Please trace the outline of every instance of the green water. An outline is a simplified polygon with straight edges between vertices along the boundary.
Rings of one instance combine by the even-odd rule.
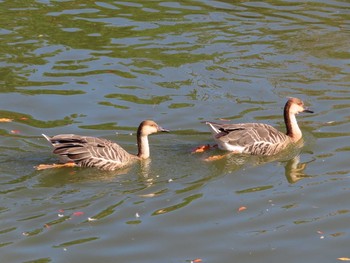
[[[190,262],[198,258],[205,262],[338,262],[338,258],[350,258],[349,198],[350,194],[350,113],[350,4],[347,0],[303,1],[192,1],[173,2],[153,1],[65,1],[35,0],[21,1],[0,0],[0,117],[13,120],[0,123],[0,244],[1,262],[134,262]],[[300,152],[267,160],[256,157],[233,156],[207,163],[204,158],[221,152],[217,150],[200,154],[190,153],[196,146],[214,142],[208,129],[201,121],[264,122],[284,130],[282,111],[287,97],[300,97],[316,113],[297,117],[306,142]],[[151,160],[111,173],[88,169],[63,169],[36,171],[33,167],[41,163],[52,163],[57,160],[42,134],[74,133],[107,138],[116,141],[131,153],[137,152],[135,133],[138,124],[145,119],[153,119],[172,133],[150,136]]]

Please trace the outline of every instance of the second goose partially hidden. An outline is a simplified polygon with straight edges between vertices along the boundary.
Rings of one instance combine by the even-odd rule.
[[[217,142],[219,149],[231,151],[237,153],[243,153],[257,155],[273,155],[286,148],[290,144],[298,142],[302,137],[302,133],[297,123],[296,115],[302,112],[314,113],[306,108],[305,107],[303,101],[297,98],[290,98],[287,102],[284,108],[284,119],[287,131],[286,134],[281,132],[269,125],[261,123],[222,124],[211,122],[204,122],[209,125],[212,131],[215,141]]]
[[[169,132],[168,130],[164,129],[152,120],[145,120],[138,126],[137,134],[138,154],[134,155],[127,153],[122,147],[115,143],[106,139],[93,137],[70,134],[63,134],[50,137],[43,134],[43,135],[54,147],[53,153],[60,155],[62,161],[67,164],[63,166],[95,167],[103,170],[112,171],[121,168],[137,160],[145,159],[149,158],[150,154],[148,139],[148,135],[159,132]],[[36,167],[39,170],[55,167],[60,167],[61,165],[53,164],[55,165],[40,165]]]

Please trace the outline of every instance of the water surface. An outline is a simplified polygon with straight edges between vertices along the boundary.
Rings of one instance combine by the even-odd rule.
[[[134,262],[190,262],[196,259],[206,262],[336,262],[339,257],[350,257],[349,200],[350,116],[350,62],[350,5],[347,0],[305,1],[189,1],[181,2],[147,1],[5,1],[0,1],[1,14],[0,19],[0,84],[1,100],[0,117],[13,120],[0,123],[0,195],[0,251],[4,262]],[[232,156],[213,162],[205,162],[204,158],[221,152],[217,150],[201,154],[191,154],[191,150],[199,145],[213,143],[208,128],[200,121],[264,122],[284,130],[282,110],[288,96],[302,98],[316,114],[297,116],[304,135],[305,145],[300,151],[270,159],[240,156]],[[32,166],[57,161],[42,134],[73,133],[103,137],[117,141],[130,152],[136,152],[135,130],[143,119],[153,119],[173,133],[151,136],[151,160],[118,172],[108,173],[90,169],[64,169],[37,171]]]

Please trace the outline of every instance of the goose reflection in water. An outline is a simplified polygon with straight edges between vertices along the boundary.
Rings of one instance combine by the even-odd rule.
[[[288,161],[285,166],[285,176],[289,183],[295,183],[304,178],[306,178],[311,177],[307,175],[305,171],[308,164],[314,161],[315,161],[315,159],[305,162],[300,162],[300,155],[298,155]]]
[[[218,171],[216,172],[227,173],[232,173],[236,172],[244,167],[255,167],[264,165],[269,163],[276,162],[276,161],[284,165],[285,175],[286,178],[289,183],[295,183],[304,178],[310,177],[306,172],[307,165],[316,159],[309,160],[311,161],[301,162],[301,149],[304,144],[304,140],[300,140],[297,144],[276,155],[272,156],[257,156],[245,154],[229,153],[224,155],[217,159],[212,156],[202,158],[206,163],[210,163],[210,165],[214,165]]]

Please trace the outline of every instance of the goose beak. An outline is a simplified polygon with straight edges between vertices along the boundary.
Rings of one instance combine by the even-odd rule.
[[[303,112],[310,113],[314,113],[314,111],[312,111],[307,108],[306,109],[305,108]]]
[[[159,126],[158,127],[158,132],[170,132],[170,131]]]

